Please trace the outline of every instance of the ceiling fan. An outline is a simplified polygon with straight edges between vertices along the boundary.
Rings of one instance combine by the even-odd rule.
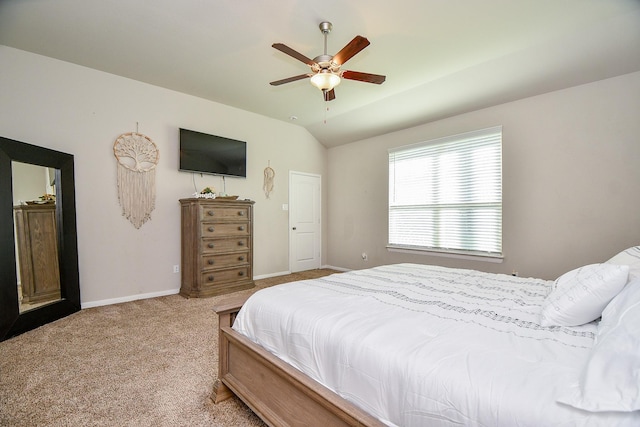
[[[324,100],[329,101],[335,99],[335,87],[344,79],[377,84],[381,84],[386,80],[385,76],[341,69],[342,65],[370,44],[367,38],[358,35],[335,55],[333,56],[327,54],[327,37],[332,29],[332,24],[328,22],[322,22],[318,25],[324,37],[324,54],[318,56],[312,60],[304,55],[281,43],[274,43],[272,47],[310,66],[312,72],[291,77],[271,82],[271,85],[276,86],[307,78],[310,78],[311,83],[323,92]]]

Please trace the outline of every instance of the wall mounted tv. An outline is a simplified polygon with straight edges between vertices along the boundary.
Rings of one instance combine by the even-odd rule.
[[[180,128],[180,161],[179,170],[184,171],[211,174],[238,177],[246,177],[246,142]]]

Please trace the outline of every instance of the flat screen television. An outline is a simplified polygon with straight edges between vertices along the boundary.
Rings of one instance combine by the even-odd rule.
[[[219,175],[237,177],[246,177],[246,142],[180,128],[180,161],[179,170],[184,171]]]

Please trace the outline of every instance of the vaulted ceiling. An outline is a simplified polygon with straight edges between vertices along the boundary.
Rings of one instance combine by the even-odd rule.
[[[150,0],[0,0],[0,44],[62,60],[192,95],[303,126],[325,146],[330,147],[497,104],[640,70],[640,0],[395,0],[320,0]],[[320,91],[306,79],[275,87],[268,82],[309,72],[307,65],[270,47],[274,43],[283,43],[311,59],[323,53],[323,36],[318,27],[321,21],[330,21],[334,27],[328,38],[328,54],[335,54],[358,34],[368,38],[371,44],[345,64],[344,69],[387,75],[386,82],[380,85],[344,80],[336,89],[336,100],[325,102]]]

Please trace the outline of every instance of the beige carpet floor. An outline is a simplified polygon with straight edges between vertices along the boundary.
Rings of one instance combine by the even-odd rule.
[[[217,376],[217,319],[211,307],[225,296],[201,299],[187,299],[177,295],[162,297],[88,309],[0,343],[0,426],[266,426],[239,399],[234,398],[216,405],[211,402],[210,395]],[[336,271],[322,269],[256,281],[256,288],[241,293],[250,294],[258,289],[289,281],[327,275]]]

